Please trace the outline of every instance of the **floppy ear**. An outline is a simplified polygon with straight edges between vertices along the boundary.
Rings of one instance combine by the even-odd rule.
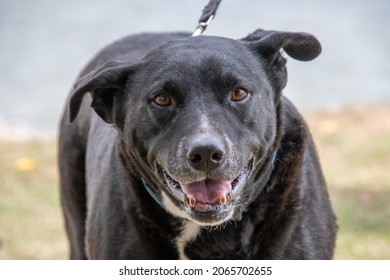
[[[90,92],[92,99],[91,106],[102,119],[108,123],[113,123],[115,119],[115,100],[119,94],[123,93],[127,81],[129,77],[137,68],[133,63],[113,61],[111,61],[104,64],[95,70],[80,78],[76,83],[72,92],[68,107],[69,121],[73,122],[79,112],[82,100],[85,93]]]
[[[253,52],[261,57],[268,65],[268,69],[272,76],[271,79],[276,89],[280,90],[284,88],[287,82],[287,71],[285,65],[287,60],[280,55],[281,48],[292,58],[302,61],[309,61],[317,57],[321,52],[321,44],[313,35],[301,32],[291,32],[269,31],[258,29],[241,40],[246,43]]]
[[[278,52],[283,48],[288,55],[295,59],[303,61],[310,61],[317,57],[321,52],[321,44],[313,35],[302,32],[292,32],[270,31],[259,29],[242,39],[242,40],[249,43],[252,48],[266,56],[274,54]]]

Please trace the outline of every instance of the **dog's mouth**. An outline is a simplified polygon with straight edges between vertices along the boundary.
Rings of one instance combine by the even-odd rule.
[[[237,177],[232,180],[217,180],[206,178],[203,180],[192,182],[180,182],[171,177],[162,167],[158,165],[159,174],[166,183],[178,201],[180,205],[184,210],[188,216],[188,218],[197,222],[200,224],[209,225],[219,224],[231,218],[233,214],[233,209],[242,188],[245,184],[249,173],[253,165],[252,159],[245,168],[240,173]]]
[[[232,202],[232,191],[235,185],[239,182],[239,178],[232,181],[216,180],[206,179],[201,181],[190,183],[180,183],[181,188],[185,195],[184,203],[186,207],[190,207],[199,212],[204,212],[211,211],[219,207],[228,207]]]

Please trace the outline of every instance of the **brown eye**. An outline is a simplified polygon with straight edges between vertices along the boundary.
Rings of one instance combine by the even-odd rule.
[[[162,93],[160,94],[153,99],[154,103],[160,106],[168,106],[172,104],[172,103],[171,99],[169,95],[164,93]]]
[[[244,100],[248,95],[249,94],[247,90],[243,89],[244,88],[237,87],[231,92],[230,99],[235,102],[238,102]]]

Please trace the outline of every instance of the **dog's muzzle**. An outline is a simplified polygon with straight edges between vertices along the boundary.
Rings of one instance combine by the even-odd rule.
[[[176,199],[176,204],[184,211],[188,219],[193,221],[201,225],[207,226],[218,225],[230,219],[234,216],[234,209],[240,197],[241,190],[244,186],[250,172],[253,167],[253,160],[250,160],[247,165],[242,170],[233,180],[217,180],[209,178],[192,182],[183,182],[176,180],[160,165],[158,165],[159,175],[165,183],[170,193],[173,194],[172,198]]]

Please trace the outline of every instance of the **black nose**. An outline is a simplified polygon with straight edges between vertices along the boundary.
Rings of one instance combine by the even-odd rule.
[[[187,159],[190,165],[194,168],[198,170],[207,171],[219,167],[222,163],[224,159],[226,153],[224,144],[220,142],[213,138],[207,138],[202,138],[194,140],[189,146],[187,155]]]

